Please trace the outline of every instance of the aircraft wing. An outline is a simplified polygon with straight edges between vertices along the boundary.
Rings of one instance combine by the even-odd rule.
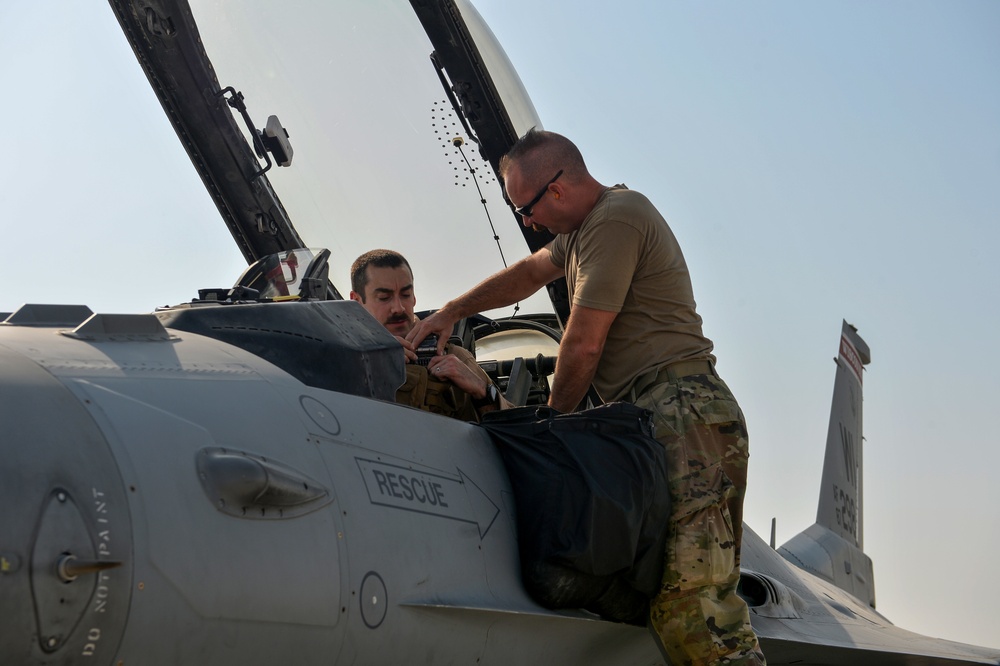
[[[917,665],[1000,664],[1000,651],[940,639],[914,633],[896,626],[870,606],[837,586],[803,570],[787,560],[745,525],[744,530],[741,591],[751,608],[752,624],[760,639],[762,648],[770,664],[824,664],[842,666]]]

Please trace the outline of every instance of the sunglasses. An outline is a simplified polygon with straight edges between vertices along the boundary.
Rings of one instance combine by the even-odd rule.
[[[549,186],[555,182],[560,177],[564,170],[560,169],[553,178],[544,185],[530,202],[524,206],[515,209],[515,213],[524,218],[530,218],[533,214],[533,208],[542,198],[548,190]]]

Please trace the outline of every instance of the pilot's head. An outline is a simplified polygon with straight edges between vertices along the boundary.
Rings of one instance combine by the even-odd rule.
[[[413,287],[412,271],[406,259],[394,250],[376,249],[365,253],[355,260],[351,269],[352,290],[349,298],[358,302],[393,334],[404,337],[415,324],[414,308],[416,303]]]

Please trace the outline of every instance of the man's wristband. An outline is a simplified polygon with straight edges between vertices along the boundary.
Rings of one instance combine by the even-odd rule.
[[[481,409],[488,406],[492,406],[496,408],[500,408],[500,394],[499,390],[495,384],[491,382],[487,385],[485,396],[481,398],[472,398],[472,404],[477,409]]]

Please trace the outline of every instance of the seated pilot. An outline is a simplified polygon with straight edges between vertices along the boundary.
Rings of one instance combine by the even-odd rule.
[[[395,401],[428,411],[470,421],[478,421],[480,414],[498,409],[505,409],[511,406],[500,394],[498,388],[478,365],[470,352],[460,346],[447,344],[444,355],[436,355],[425,365],[417,364],[418,356],[412,344],[404,339],[417,320],[414,309],[416,303],[411,269],[405,258],[394,250],[376,249],[361,255],[352,265],[350,298],[358,302],[402,343],[406,360],[406,381],[397,391]]]

